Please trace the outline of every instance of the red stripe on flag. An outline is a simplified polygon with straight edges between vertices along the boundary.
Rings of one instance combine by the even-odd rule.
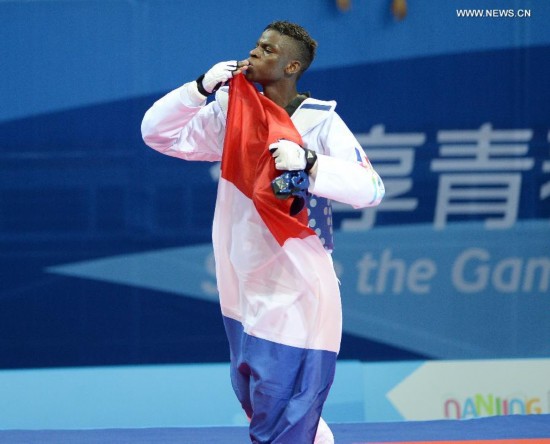
[[[221,176],[232,183],[246,196],[252,200],[261,218],[280,245],[290,238],[304,238],[315,234],[307,225],[307,215],[305,210],[294,217],[289,215],[292,199],[282,200],[276,198],[271,188],[271,181],[283,172],[275,169],[273,158],[268,149],[269,144],[284,138],[302,145],[302,139],[285,110],[263,95],[242,75],[238,75],[230,82],[228,113],[221,168]]]

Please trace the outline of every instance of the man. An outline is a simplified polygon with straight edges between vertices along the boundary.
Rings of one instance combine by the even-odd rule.
[[[332,382],[341,338],[341,305],[337,279],[331,262],[332,236],[330,198],[359,208],[378,205],[384,194],[383,185],[354,136],[334,110],[336,103],[316,100],[297,92],[297,81],[313,60],[317,44],[301,26],[280,20],[267,26],[246,61],[219,62],[195,81],[187,83],[160,99],[146,112],[142,125],[142,137],[150,147],[165,154],[188,160],[223,161],[213,226],[213,240],[221,310],[230,345],[232,386],[250,421],[250,436],[253,443],[305,444],[335,442],[332,434],[320,415]],[[281,188],[268,186],[274,179],[293,196],[287,202],[274,196]],[[301,205],[290,204],[304,199],[304,183],[308,190],[308,210],[300,211]],[[262,86],[263,95],[256,91],[252,83]],[[215,92],[215,100],[206,104],[207,97]]]

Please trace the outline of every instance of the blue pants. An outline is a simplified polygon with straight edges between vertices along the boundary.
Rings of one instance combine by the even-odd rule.
[[[247,416],[251,418],[250,435],[253,444],[313,444],[322,409],[333,381],[337,354],[333,352],[297,348],[254,337],[244,333],[242,325],[237,321],[224,317],[225,327],[230,344],[231,360],[231,377],[233,388]]]

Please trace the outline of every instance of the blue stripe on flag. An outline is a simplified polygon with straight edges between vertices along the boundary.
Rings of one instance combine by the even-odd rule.
[[[224,316],[224,323],[231,349],[231,377],[233,388],[247,415],[252,418],[250,429],[251,436],[259,442],[271,442],[276,438],[282,442],[313,442],[322,408],[333,380],[337,355],[333,352],[298,348],[280,344],[246,334],[240,322]]]

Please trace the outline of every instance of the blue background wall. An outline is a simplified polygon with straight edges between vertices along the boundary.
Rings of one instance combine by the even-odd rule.
[[[338,111],[358,137],[388,186],[399,210],[379,210],[369,224],[356,223],[374,215],[337,207],[338,246],[334,256],[341,275],[346,327],[341,358],[368,360],[451,358],[538,357],[550,355],[550,301],[547,264],[550,260],[550,86],[550,5],[541,1],[509,0],[409,2],[409,14],[403,22],[393,20],[387,0],[355,1],[350,12],[342,14],[332,1],[225,2],[141,1],[84,1],[0,2],[2,54],[0,60],[0,287],[0,364],[1,368],[228,361],[226,342],[214,295],[209,240],[216,186],[216,166],[181,162],[152,152],[141,141],[139,127],[144,112],[156,99],[221,60],[246,57],[265,25],[276,18],[301,22],[319,42],[318,58],[300,85],[318,98],[338,100]],[[437,165],[446,131],[480,131],[500,131],[497,142],[526,149],[522,155],[503,154],[508,166],[476,172],[520,178],[519,197],[513,202],[493,194],[490,204],[503,205],[504,213],[517,213],[509,224],[496,230],[486,226],[487,214],[475,211],[447,217],[442,227],[435,222],[439,199],[443,194]],[[531,17],[457,17],[457,8],[529,9]],[[398,137],[391,142],[373,136],[376,128]],[[379,274],[385,259],[390,271]],[[423,282],[415,291],[415,276]],[[486,270],[487,282],[478,281]]]

